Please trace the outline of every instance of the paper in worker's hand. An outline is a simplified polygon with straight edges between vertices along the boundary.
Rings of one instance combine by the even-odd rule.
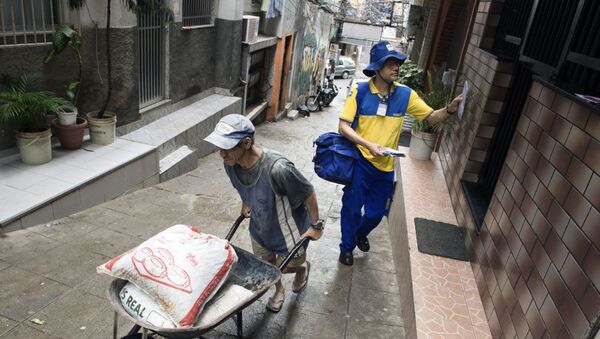
[[[466,101],[469,88],[468,82],[465,80],[463,87],[462,95],[462,99],[460,103],[457,111],[457,115],[459,120],[462,119],[462,118],[464,111]]]
[[[405,155],[404,153],[399,151],[400,150],[396,150],[389,148],[385,148],[383,154],[387,156],[400,157],[405,157]]]

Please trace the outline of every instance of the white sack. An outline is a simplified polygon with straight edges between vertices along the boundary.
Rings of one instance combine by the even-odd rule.
[[[157,301],[169,318],[178,328],[191,326],[196,320],[206,302],[210,299],[223,283],[237,259],[235,252],[227,241],[214,236],[203,234],[193,227],[184,225],[175,225],[161,232],[134,248],[102,265],[97,267],[97,272],[128,280],[150,295],[153,300]]]
[[[120,295],[124,309],[134,318],[150,324],[159,328],[175,328],[175,325],[169,320],[167,315],[155,301],[146,293],[130,282],[128,282],[122,289]],[[193,326],[203,328],[213,325],[222,318],[224,314],[229,313],[243,305],[252,298],[253,292],[238,285],[227,283],[206,306],[200,315],[198,323]]]

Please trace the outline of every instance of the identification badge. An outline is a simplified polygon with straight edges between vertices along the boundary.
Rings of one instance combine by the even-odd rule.
[[[386,104],[388,103],[380,102],[378,106],[377,112],[377,116],[386,116],[388,105]]]

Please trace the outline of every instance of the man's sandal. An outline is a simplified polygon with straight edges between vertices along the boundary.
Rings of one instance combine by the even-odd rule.
[[[281,309],[283,305],[285,299],[285,295],[283,295],[281,299],[277,300],[274,299],[275,296],[273,296],[268,299],[268,303],[266,305],[266,309],[274,313],[278,313]]]
[[[293,286],[292,284],[292,289],[293,293],[300,293],[305,289],[307,285],[310,272],[310,266],[311,268],[310,262],[306,261],[306,271],[307,269],[306,277],[300,287],[297,286],[295,280]]]

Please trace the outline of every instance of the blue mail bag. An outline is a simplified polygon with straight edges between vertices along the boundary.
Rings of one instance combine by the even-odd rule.
[[[315,154],[313,158],[315,173],[322,179],[335,183],[343,185],[348,185],[352,182],[354,162],[361,156],[359,151],[354,143],[337,133],[332,132],[328,132],[321,135],[312,143],[317,146]],[[358,82],[356,101],[357,99],[357,107],[361,107],[365,93],[369,90],[369,86],[368,82]],[[351,127],[355,129],[358,122],[359,111],[357,113]]]
[[[319,136],[313,144],[317,146],[315,155],[313,158],[315,173],[321,178],[328,181],[343,185],[349,185],[352,181],[354,162],[359,157],[359,152],[354,143],[337,133],[329,132]]]

